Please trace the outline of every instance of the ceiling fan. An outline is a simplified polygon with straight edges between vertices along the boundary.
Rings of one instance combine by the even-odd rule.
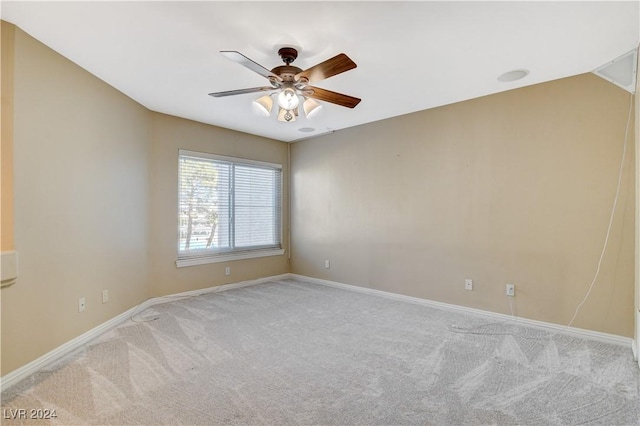
[[[361,99],[313,86],[309,83],[314,83],[358,67],[346,54],[342,53],[307,69],[303,70],[290,64],[297,58],[298,53],[296,49],[291,47],[282,47],[278,52],[285,65],[275,67],[270,71],[237,51],[220,51],[224,56],[233,61],[238,63],[268,79],[271,85],[237,90],[209,93],[212,97],[221,97],[259,92],[273,92],[255,100],[254,103],[258,109],[266,115],[270,115],[273,104],[272,95],[277,94],[277,104],[279,108],[278,120],[285,122],[295,121],[298,114],[299,96],[304,99],[303,108],[306,116],[310,117],[319,111],[321,107],[314,99],[331,103],[350,108],[354,108],[359,103]]]

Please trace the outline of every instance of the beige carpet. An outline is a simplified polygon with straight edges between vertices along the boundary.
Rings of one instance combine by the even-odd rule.
[[[154,306],[127,322],[109,332],[55,366],[12,387],[2,395],[3,425],[23,424],[195,424],[207,425],[224,424],[259,425],[305,424],[386,425],[408,424],[459,425],[469,424],[532,425],[572,424],[640,425],[640,373],[629,348],[558,335],[551,340],[546,332],[506,323],[492,324],[485,320],[403,302],[288,279]],[[20,409],[55,410],[57,418],[45,421],[6,419]]]

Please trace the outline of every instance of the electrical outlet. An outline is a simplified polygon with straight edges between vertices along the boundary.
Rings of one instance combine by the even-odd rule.
[[[109,300],[109,294],[108,290],[104,289],[102,293],[102,303],[104,304],[108,302]]]
[[[512,284],[507,284],[506,287],[506,295],[509,296],[515,296],[515,286]]]
[[[226,276],[230,276],[231,272],[231,268],[228,266],[226,267],[225,268],[225,274]]]
[[[465,290],[473,290],[473,283],[472,279],[465,279]]]
[[[325,260],[325,267],[326,269],[330,269],[330,262],[329,260]]]
[[[86,301],[84,297],[80,298],[79,297],[78,306],[78,310],[79,312],[83,312],[85,310],[86,306]]]

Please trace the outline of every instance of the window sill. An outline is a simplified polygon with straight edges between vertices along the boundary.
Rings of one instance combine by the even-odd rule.
[[[283,255],[285,251],[284,249],[267,249],[263,250],[255,250],[251,251],[230,253],[181,259],[176,260],[176,268],[200,265],[246,259]]]

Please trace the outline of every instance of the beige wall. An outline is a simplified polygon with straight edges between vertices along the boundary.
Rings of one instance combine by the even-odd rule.
[[[635,218],[636,222],[635,239],[635,309],[636,320],[635,333],[635,341],[638,358],[638,362],[640,365],[640,95],[640,48],[638,48],[636,82],[636,89],[634,98],[635,102],[635,156],[636,178],[635,182],[636,186],[636,201]]]
[[[589,74],[529,87],[340,131],[330,135],[292,145],[292,272],[402,294],[502,313],[511,312],[504,284],[515,283],[514,311],[519,316],[566,325],[590,285],[602,247],[616,186],[629,104],[629,94],[604,80]],[[573,326],[626,336],[633,335],[634,251],[634,152],[630,142],[618,209],[598,282]],[[464,291],[464,278],[474,279],[474,291]],[[324,259],[331,260],[331,269],[324,269]]]
[[[178,149],[184,149],[283,164],[283,244],[287,250],[288,217],[286,205],[288,198],[288,187],[287,144],[157,113],[153,113],[151,124],[152,143],[151,156],[151,184],[150,243],[152,296],[159,296],[263,277],[287,273],[289,269],[287,252],[284,255],[179,268],[175,264],[177,256],[177,219]],[[231,276],[225,276],[224,270],[225,266],[231,266]]]
[[[175,267],[177,238],[177,155],[180,148],[283,164],[284,242],[288,241],[288,144],[151,112],[16,28],[14,49],[2,49],[3,67],[11,51],[15,51],[13,97],[9,101],[15,112],[14,141],[15,231],[16,248],[20,256],[19,278],[16,284],[1,290],[2,348],[2,376],[8,373],[151,297],[285,273],[289,270],[287,255],[181,268]],[[78,313],[79,297],[86,297],[86,312]],[[110,302],[102,305],[101,298],[103,289],[109,290]],[[233,268],[230,276],[224,276],[224,266]]]
[[[148,250],[149,158],[148,110],[38,42],[20,30],[15,30],[14,138],[15,242],[20,264],[18,282],[2,290],[2,375],[6,374],[141,302],[148,296]],[[86,297],[86,312],[78,313],[79,297]],[[102,289],[110,290],[110,302],[102,304]]]
[[[1,81],[0,85],[1,109],[0,136],[1,144],[0,148],[1,172],[1,198],[0,202],[1,210],[0,215],[1,219],[0,232],[0,251],[9,251],[14,249],[13,198],[13,80],[13,50],[15,26],[0,20],[1,34],[1,45],[0,49],[2,53],[1,64]]]

